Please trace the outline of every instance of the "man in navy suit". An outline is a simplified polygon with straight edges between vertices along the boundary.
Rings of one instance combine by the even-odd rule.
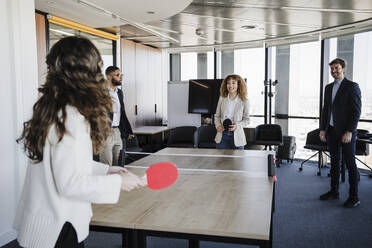
[[[323,142],[327,142],[328,147],[331,157],[331,190],[320,196],[320,200],[339,199],[339,185],[340,165],[343,156],[345,162],[348,170],[350,187],[348,199],[344,202],[344,207],[357,207],[360,203],[358,196],[358,173],[355,160],[357,127],[361,112],[361,94],[360,89],[357,83],[351,81],[344,77],[346,69],[346,64],[344,60],[337,58],[329,63],[332,77],[334,78],[334,82],[325,86],[324,105],[321,116],[320,138]]]
[[[131,126],[126,115],[123,98],[123,91],[116,86],[121,86],[122,82],[122,76],[121,72],[119,68],[115,66],[109,66],[105,72],[108,83],[108,88],[112,101],[112,105],[113,113],[111,113],[112,127],[112,133],[107,139],[105,145],[104,151],[100,155],[100,161],[107,164],[115,166],[122,166],[124,161],[125,153],[125,140],[130,139],[134,137]],[[121,154],[121,159],[119,159],[119,153]],[[121,161],[121,164],[118,163]]]

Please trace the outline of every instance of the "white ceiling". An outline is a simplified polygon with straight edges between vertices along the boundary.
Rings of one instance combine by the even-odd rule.
[[[167,18],[180,12],[188,6],[193,0],[122,0],[115,0],[35,0],[35,5],[36,9],[47,13],[61,17],[86,25],[97,28],[116,26],[118,26],[129,23],[141,23],[159,20]]]
[[[346,32],[353,32],[372,29],[372,0],[218,0],[138,0],[134,1],[126,0],[54,0],[50,1],[40,0],[35,0],[36,9],[77,22],[94,27],[120,26],[122,37],[159,48],[182,48],[208,46],[238,46],[245,43],[259,44],[294,39],[302,40],[311,39],[317,39],[318,35],[342,34]],[[155,14],[148,14],[151,10]]]

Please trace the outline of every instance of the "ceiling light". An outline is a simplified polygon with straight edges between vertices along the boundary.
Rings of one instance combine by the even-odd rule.
[[[151,15],[156,13],[153,11],[147,11],[146,13]]]
[[[142,23],[139,23],[126,19],[115,13],[113,13],[107,10],[102,7],[90,2],[86,0],[77,0],[79,4],[81,4],[94,9],[112,17],[114,19],[119,20],[124,22],[142,30],[150,33],[162,38],[173,41],[173,42],[180,43],[180,41],[169,36],[159,32]],[[150,12],[152,11],[147,11]]]
[[[73,36],[73,34],[63,31],[55,29],[50,28],[49,30],[55,32],[55,33],[59,33],[64,35]]]

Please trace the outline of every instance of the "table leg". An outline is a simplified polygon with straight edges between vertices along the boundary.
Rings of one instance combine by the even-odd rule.
[[[137,233],[137,247],[140,248],[146,248],[147,244],[147,239],[145,231],[141,230],[138,230]]]
[[[127,230],[129,231],[124,231],[126,232],[122,234],[123,241],[122,242],[122,247],[125,248],[130,248],[135,247],[136,241],[136,235],[134,231],[135,230]]]
[[[199,248],[199,240],[195,240],[191,239],[189,241],[189,248]]]

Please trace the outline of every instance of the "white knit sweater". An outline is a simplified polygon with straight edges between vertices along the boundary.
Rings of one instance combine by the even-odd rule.
[[[91,203],[115,203],[119,200],[121,181],[121,177],[117,175],[107,175],[108,165],[92,161],[92,145],[89,124],[75,107],[66,106],[67,116],[65,124],[67,132],[59,143],[54,125],[50,127],[43,151],[43,161],[36,164],[29,162],[20,202],[15,220],[14,227],[18,232],[18,240],[21,246],[29,248],[53,248],[65,222],[70,222],[76,230],[79,243],[88,236],[90,219],[92,215]]]

